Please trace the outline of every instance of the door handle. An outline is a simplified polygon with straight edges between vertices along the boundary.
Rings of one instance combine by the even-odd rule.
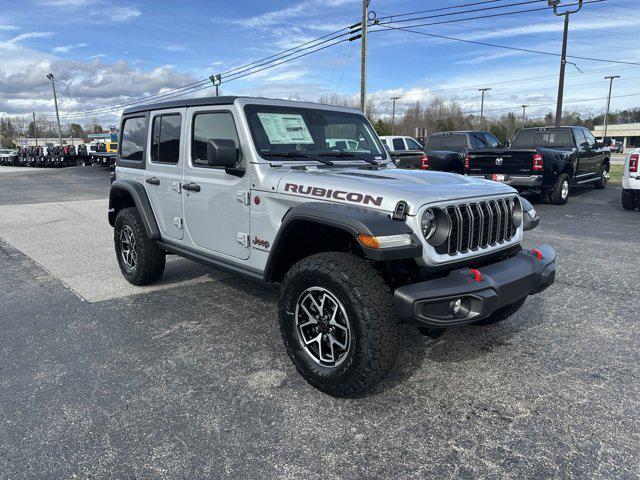
[[[153,177],[145,180],[146,183],[152,185],[160,185],[160,181],[158,178],[154,177]]]
[[[192,183],[183,184],[182,186],[183,190],[185,190],[193,192],[200,192],[201,188],[198,184],[191,182]]]

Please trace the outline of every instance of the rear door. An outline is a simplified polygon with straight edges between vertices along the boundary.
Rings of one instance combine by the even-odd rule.
[[[184,237],[182,207],[181,180],[185,154],[184,141],[184,125],[186,109],[181,108],[154,112],[150,115],[150,147],[147,151],[147,166],[145,172],[145,188],[160,229],[163,235],[180,241]]]

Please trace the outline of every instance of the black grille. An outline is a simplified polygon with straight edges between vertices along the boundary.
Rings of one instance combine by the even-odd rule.
[[[491,247],[507,242],[515,235],[516,231],[512,221],[513,213],[513,207],[511,198],[500,199],[468,204],[464,204],[449,206],[443,209],[450,219],[451,225],[451,231],[447,240],[436,248],[437,254],[445,254],[454,255]]]

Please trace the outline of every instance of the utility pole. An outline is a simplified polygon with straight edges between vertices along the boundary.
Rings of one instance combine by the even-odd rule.
[[[36,148],[38,146],[37,127],[36,120],[36,116],[35,112],[31,112],[33,113],[33,127],[35,140],[35,144]]]
[[[484,105],[484,100],[485,92],[491,90],[491,88],[480,88],[479,91],[481,91],[481,103],[480,122],[480,129],[484,128],[483,127],[483,123]]]
[[[526,115],[526,108],[530,105],[526,104],[523,104],[522,107],[523,111],[522,116],[522,120],[523,128],[525,127]]]
[[[566,62],[566,57],[569,21],[569,14],[576,13],[582,8],[583,0],[578,0],[578,7],[574,10],[568,10],[561,13],[558,12],[558,6],[561,2],[561,0],[548,0],[548,5],[553,7],[553,11],[556,16],[564,16],[564,24],[562,48],[559,81],[558,87],[557,104],[555,120],[555,126],[558,127],[562,125],[562,115],[563,97]]]
[[[361,77],[360,108],[363,113],[365,113],[366,101],[366,45],[367,23],[368,19],[367,15],[367,11],[369,3],[369,0],[362,0],[362,14],[361,33],[362,37],[361,46]]]
[[[606,107],[606,111],[604,119],[604,126],[603,141],[607,134],[608,121],[608,117],[610,108],[610,104],[612,89],[612,84],[614,79],[620,78],[620,75],[608,76],[604,78],[610,81]]]
[[[59,145],[62,146],[62,134],[58,107],[56,91],[55,86],[55,82],[54,77],[52,73],[47,74],[47,79],[49,79],[52,85],[53,94],[56,113],[56,117],[57,121],[59,137]]]
[[[396,134],[395,133],[395,112],[396,100],[397,100],[402,97],[398,96],[394,96],[396,97],[391,97],[392,102],[392,135]]]

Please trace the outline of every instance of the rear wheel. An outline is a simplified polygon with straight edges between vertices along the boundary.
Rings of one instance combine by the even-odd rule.
[[[552,204],[557,205],[561,205],[566,204],[569,197],[570,191],[570,179],[568,174],[562,173],[559,177],[556,185],[553,190],[550,191],[550,200]]]
[[[636,197],[630,193],[626,192],[628,191],[623,190],[622,195],[622,204],[624,209],[629,210],[634,210],[636,207],[637,202],[638,204]]]
[[[114,228],[114,241],[117,258],[122,274],[128,282],[134,285],[144,285],[156,282],[162,275],[165,267],[166,253],[157,246],[156,242],[147,235],[145,228],[136,208],[123,208],[117,215]]]
[[[475,325],[484,326],[492,325],[503,321],[507,319],[517,312],[522,306],[526,300],[527,297],[525,297],[511,304],[505,306],[497,310],[490,316],[475,323]]]
[[[353,395],[370,389],[386,375],[395,362],[400,336],[400,328],[394,316],[392,293],[378,272],[365,260],[347,253],[332,252],[314,255],[301,260],[292,267],[284,279],[279,306],[280,329],[286,349],[296,368],[306,381],[323,392],[339,397]]]

